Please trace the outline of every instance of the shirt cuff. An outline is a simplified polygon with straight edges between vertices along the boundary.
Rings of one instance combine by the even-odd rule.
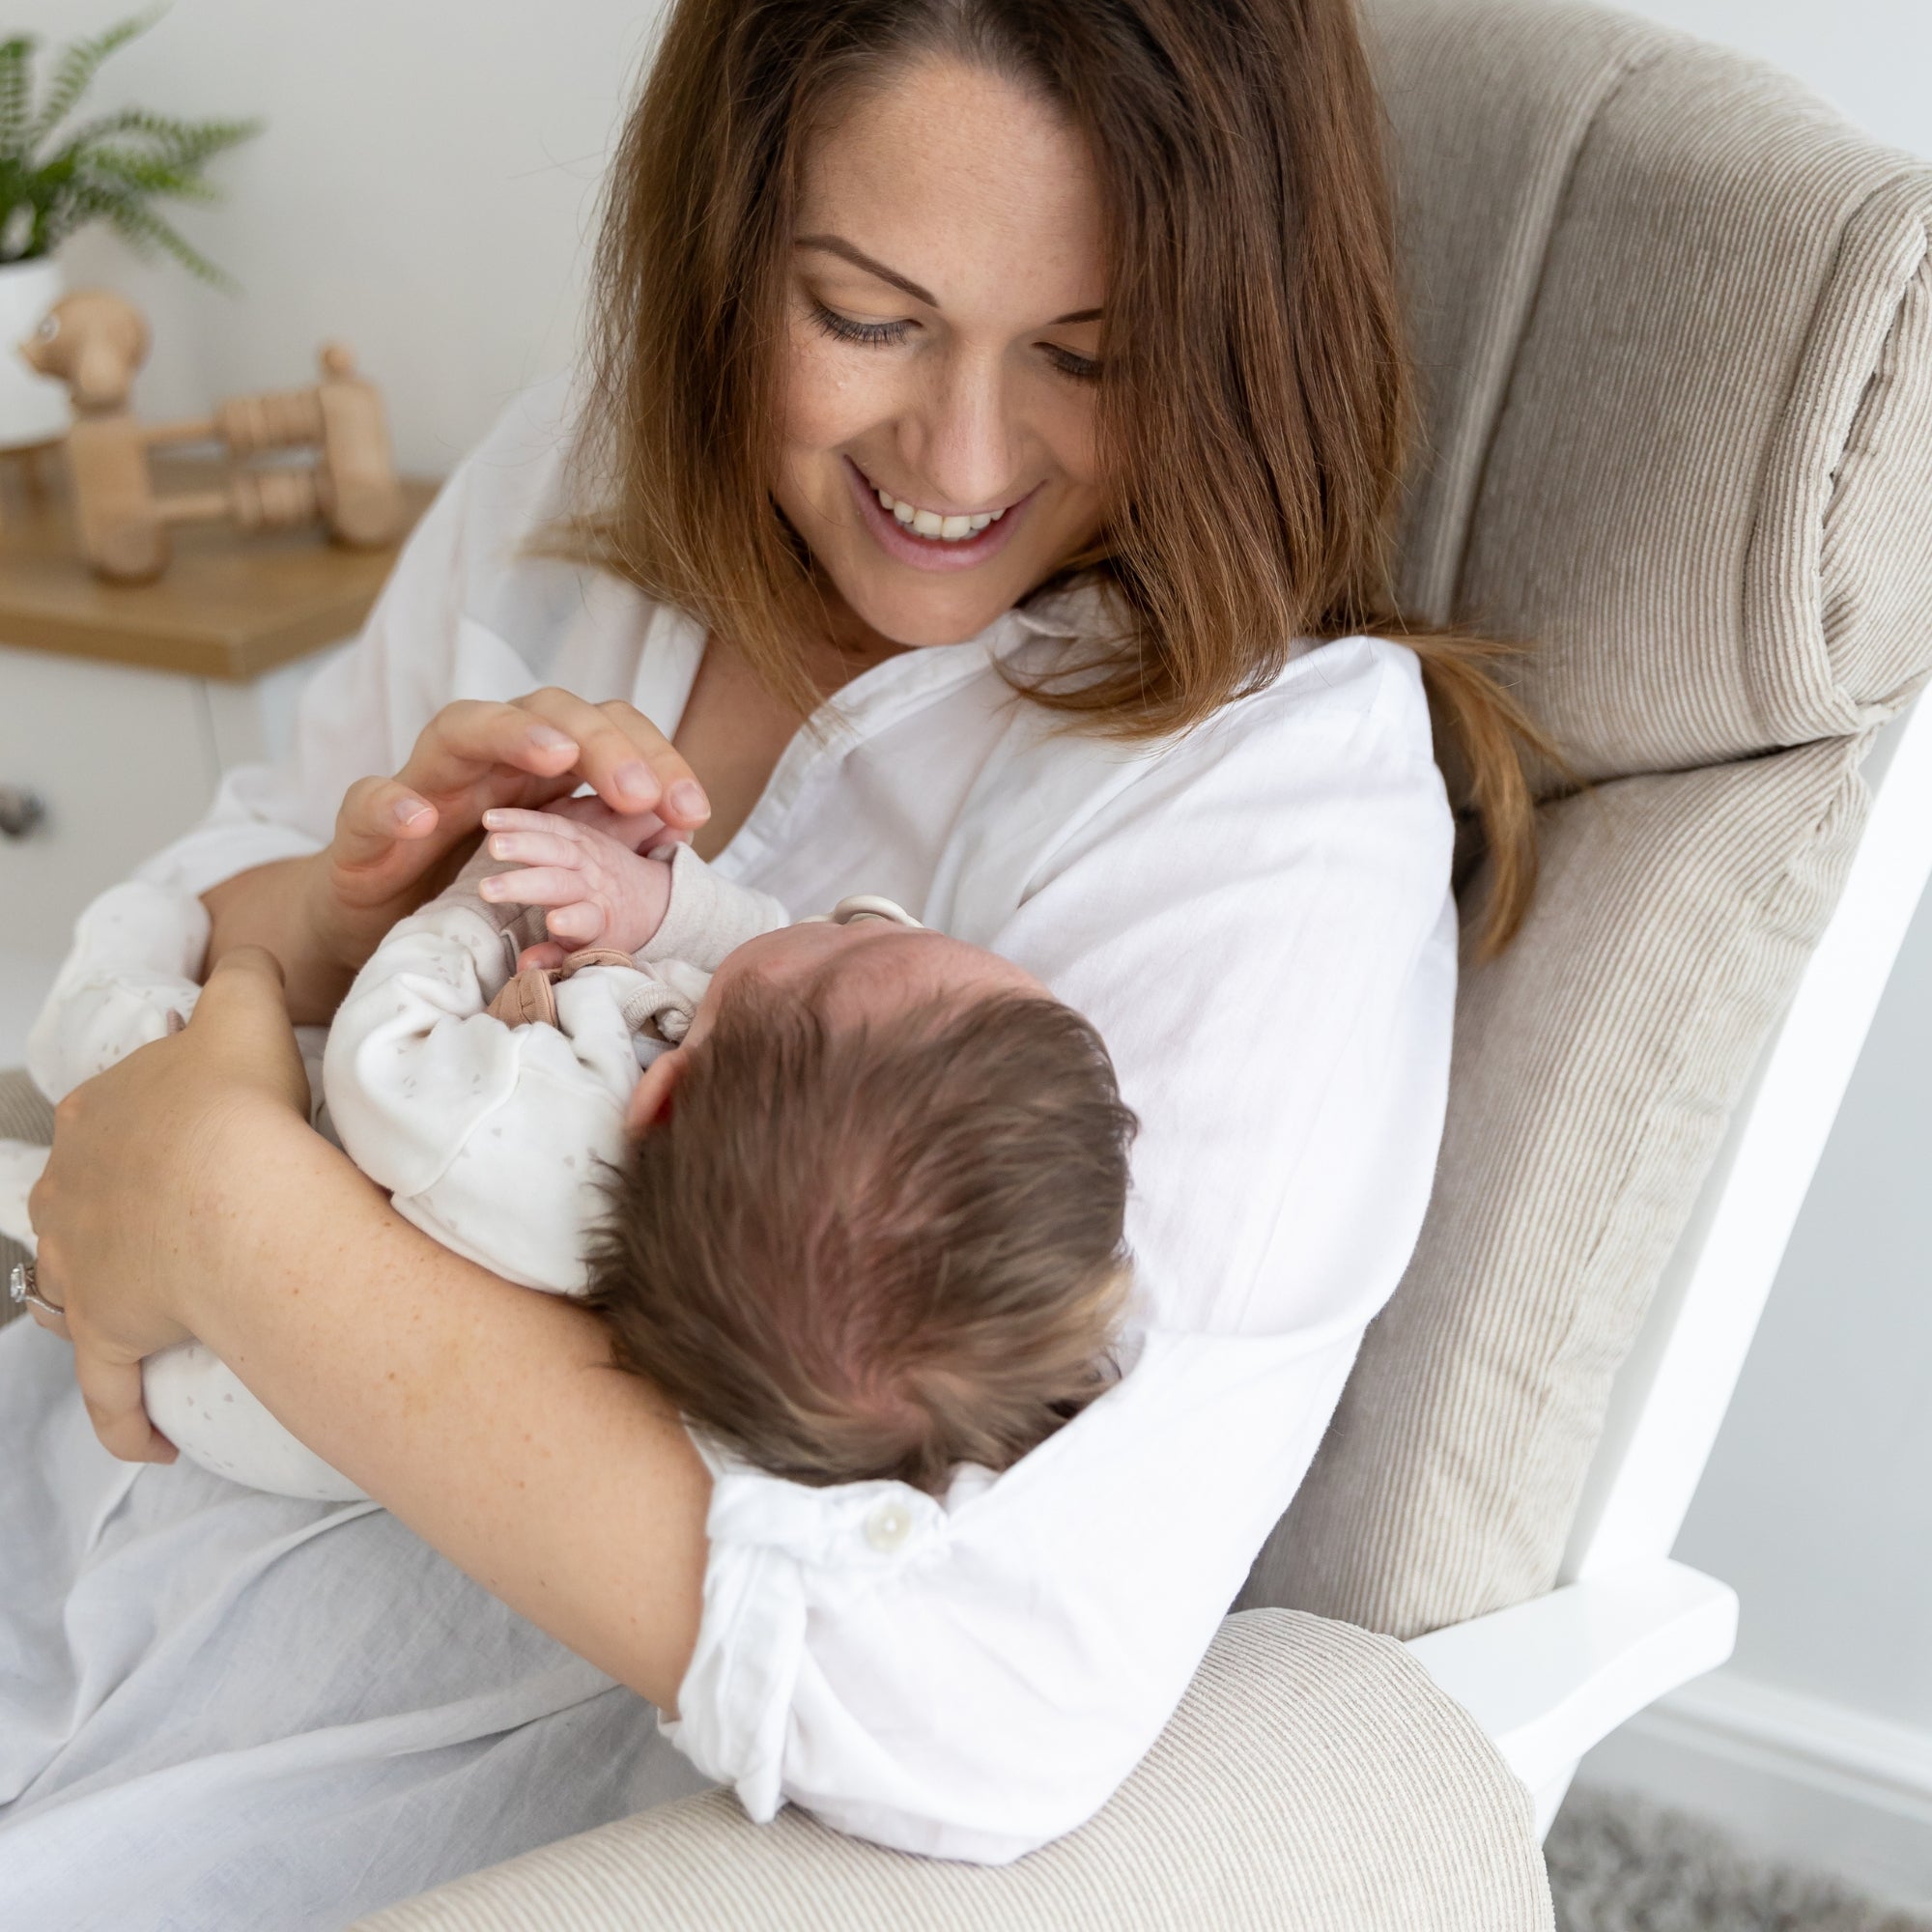
[[[884,1585],[906,1564],[933,1553],[948,1534],[947,1513],[934,1497],[900,1482],[879,1481],[817,1488],[767,1474],[693,1431],[693,1440],[714,1476],[705,1532],[709,1543],[698,1640],[678,1691],[678,1718],[658,1719],[665,1736],[704,1774],[731,1785],[753,1822],[768,1822],[784,1802],[784,1763],[798,1681],[805,1662],[808,1610],[834,1610],[841,1599]]]
[[[456,906],[475,912],[493,931],[504,937],[510,971],[515,972],[515,961],[523,950],[549,938],[544,908],[485,899],[479,891],[482,879],[520,868],[515,862],[496,860],[488,852],[488,840],[484,838],[455,878],[434,903],[446,906]]]
[[[787,910],[776,897],[722,879],[687,842],[668,842],[653,848],[649,856],[668,860],[671,868],[670,895],[661,925],[636,955],[641,961],[681,960],[712,973],[737,945],[791,923]]]

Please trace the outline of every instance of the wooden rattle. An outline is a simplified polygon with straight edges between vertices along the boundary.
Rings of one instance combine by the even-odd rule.
[[[122,407],[138,355],[130,357],[118,389],[110,380],[96,380],[83,403],[80,382],[68,377],[82,412],[67,439],[82,551],[98,574],[114,582],[139,582],[159,576],[170,558],[169,528],[176,524],[227,519],[246,532],[290,529],[322,520],[336,540],[355,548],[383,546],[401,532],[407,512],[389,448],[380,393],[355,374],[350,350],[330,343],[320,352],[321,380],[309,388],[229,397],[208,416],[162,424],[143,424]],[[232,461],[218,489],[169,496],[156,492],[148,455],[156,447],[196,442],[218,442]],[[247,459],[269,451],[314,449],[313,464],[248,466]],[[106,334],[109,312],[96,308],[84,319],[97,338]],[[109,351],[102,347],[90,366],[106,370]],[[79,350],[73,352],[76,376],[90,359]]]

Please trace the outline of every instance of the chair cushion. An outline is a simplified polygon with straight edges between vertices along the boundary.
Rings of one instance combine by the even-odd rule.
[[[1762,1045],[1833,904],[1864,817],[1861,739],[1840,739],[1722,767],[1624,780],[1543,808],[1545,881],[1522,935],[1499,960],[1466,974],[1460,996],[1447,1123],[1435,1194],[1413,1263],[1389,1306],[1370,1329],[1334,1422],[1297,1498],[1258,1561],[1242,1604],[1281,1604],[1407,1636],[1521,1601],[1551,1587],[1612,1384]]]
[[[837,1834],[793,1807],[759,1827],[724,1792],[674,1802],[464,1878],[359,1922],[353,1932],[1108,1932],[1120,1927],[1205,1932],[1547,1932],[1552,1922],[1546,1876],[1525,1795],[1479,1729],[1398,1645],[1319,1619],[1266,1612],[1227,1621],[1165,1732],[1108,1804],[1085,1827],[1003,1869],[912,1857]]]
[[[1369,0],[1378,76],[1389,110],[1414,345],[1425,389],[1427,457],[1411,478],[1402,529],[1401,600],[1411,616],[1459,620],[1534,643],[1519,673],[1521,693],[1586,778],[1679,770],[1859,730],[1894,708],[1925,673],[1932,584],[1932,167],[1871,142],[1788,78],[1742,56],[1573,0]]]

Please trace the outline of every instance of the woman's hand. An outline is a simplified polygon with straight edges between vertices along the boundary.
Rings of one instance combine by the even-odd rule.
[[[354,975],[392,924],[441,890],[467,858],[488,809],[538,810],[588,783],[614,813],[655,812],[670,831],[687,835],[709,816],[709,803],[684,758],[647,718],[622,699],[594,704],[553,687],[509,703],[459,699],[435,714],[395,777],[361,779],[345,794],[330,845],[314,859],[263,867],[213,890],[205,896],[213,921],[209,959],[215,962],[235,945],[263,944],[282,959],[288,976],[290,1011],[299,1020],[327,1021]]]
[[[140,1361],[193,1333],[192,1295],[210,1263],[201,1239],[226,1234],[224,1172],[231,1161],[265,1158],[280,1134],[308,1136],[308,1083],[285,1009],[280,968],[268,952],[246,947],[229,953],[213,972],[187,1030],[140,1049],[69,1095],[56,1110],[55,1143],[47,1167],[30,1196],[40,1292],[65,1311],[59,1319],[32,1309],[35,1319],[71,1341],[82,1398],[102,1444],[125,1461],[173,1462],[177,1451],[150,1425],[142,1404]]]

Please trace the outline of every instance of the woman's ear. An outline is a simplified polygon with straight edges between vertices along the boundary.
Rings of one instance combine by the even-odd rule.
[[[670,1048],[661,1054],[644,1068],[630,1097],[625,1114],[625,1131],[634,1138],[661,1120],[668,1120],[671,1110],[672,1096],[688,1066],[688,1056],[682,1048]]]

